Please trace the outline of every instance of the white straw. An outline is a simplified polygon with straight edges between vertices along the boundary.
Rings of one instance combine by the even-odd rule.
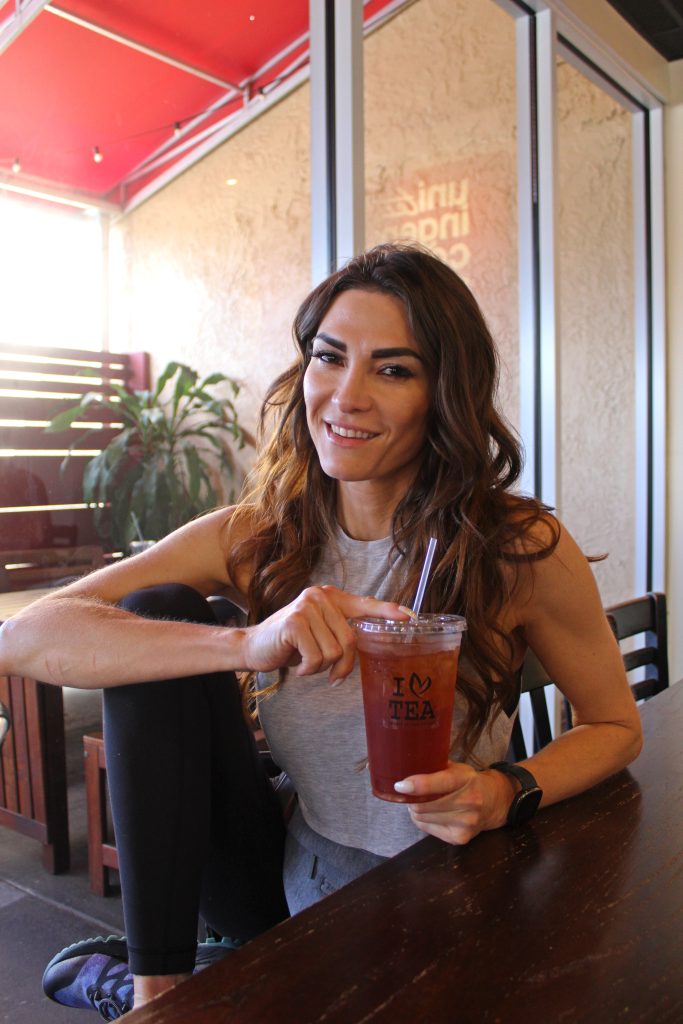
[[[431,537],[429,541],[422,571],[412,609],[413,613],[417,615],[420,610],[426,588],[436,547],[437,541],[435,537]]]

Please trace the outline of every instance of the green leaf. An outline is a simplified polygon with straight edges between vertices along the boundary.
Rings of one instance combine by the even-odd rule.
[[[188,492],[190,500],[193,504],[196,503],[199,497],[200,486],[203,474],[202,469],[202,464],[196,449],[189,444],[184,447],[184,453],[187,466],[188,478]]]
[[[198,388],[203,391],[206,387],[212,386],[225,381],[230,381],[230,378],[219,372],[211,374],[202,380]]]
[[[44,429],[45,433],[55,433],[64,431],[70,428],[73,422],[83,415],[83,407],[79,404],[78,406],[71,408],[56,415]]]
[[[157,381],[153,394],[154,401],[157,401],[166,384],[182,366],[178,363],[173,361],[168,363],[164,370],[162,372]]]

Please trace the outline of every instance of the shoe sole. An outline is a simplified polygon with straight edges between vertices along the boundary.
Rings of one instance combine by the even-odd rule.
[[[57,964],[76,957],[97,954],[109,955],[125,962],[128,962],[128,951],[126,937],[111,935],[107,937],[100,936],[90,939],[78,941],[66,947],[54,956],[45,968],[44,975]]]

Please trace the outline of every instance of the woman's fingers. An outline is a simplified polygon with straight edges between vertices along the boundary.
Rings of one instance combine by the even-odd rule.
[[[250,630],[245,647],[248,659],[246,667],[256,670],[267,671],[280,667],[297,665],[296,675],[305,676],[329,669],[332,683],[341,680],[352,671],[355,655],[355,634],[347,620],[355,616],[370,616],[405,619],[410,618],[410,613],[394,603],[349,594],[332,586],[309,587],[293,602]]]
[[[395,784],[396,791],[412,797],[409,811],[414,824],[420,830],[452,844],[461,845],[467,843],[484,829],[490,827],[490,783],[486,778],[486,773],[478,772],[467,764],[450,762],[447,769],[436,773],[411,776]],[[426,797],[438,797],[424,802]]]

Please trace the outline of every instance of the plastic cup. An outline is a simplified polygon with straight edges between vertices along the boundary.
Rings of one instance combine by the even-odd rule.
[[[408,622],[375,618],[354,619],[350,622],[356,632],[362,685],[370,777],[373,794],[383,800],[403,803],[416,801],[414,797],[396,793],[394,783],[410,775],[435,772],[447,768],[459,653],[466,622],[462,616],[423,614]]]

